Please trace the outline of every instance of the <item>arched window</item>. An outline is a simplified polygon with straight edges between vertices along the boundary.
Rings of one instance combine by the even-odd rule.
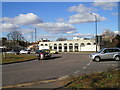
[[[59,47],[57,48],[59,48],[59,52],[62,52],[62,45],[63,44],[59,43]]]
[[[59,45],[60,46],[62,46],[61,42]]]
[[[54,44],[54,50],[57,50],[57,44]]]
[[[87,45],[91,45],[91,43],[87,43]]]
[[[64,52],[67,52],[67,43],[64,43]]]
[[[71,44],[70,42],[69,46],[73,46],[72,42]]]
[[[45,46],[48,46],[46,43]]]
[[[78,43],[75,43],[75,46],[78,46]]]
[[[86,45],[83,43],[82,42],[80,46],[83,47]]]
[[[96,43],[92,44],[95,45],[96,45]]]
[[[78,52],[78,43],[75,43],[74,49],[75,47],[75,52]]]
[[[67,46],[67,43],[64,43],[64,46]]]
[[[57,44],[54,44],[54,46],[57,46]]]
[[[43,44],[40,45],[43,46]]]

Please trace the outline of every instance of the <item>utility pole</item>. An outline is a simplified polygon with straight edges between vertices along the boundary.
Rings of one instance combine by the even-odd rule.
[[[31,33],[32,43],[33,41],[33,33]]]

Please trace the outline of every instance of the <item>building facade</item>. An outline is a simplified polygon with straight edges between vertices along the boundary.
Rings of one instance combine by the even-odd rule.
[[[39,50],[46,49],[54,50],[58,52],[72,52],[87,51],[96,51],[96,44],[94,39],[78,39],[76,40],[62,41],[58,41],[44,42],[39,42],[39,46],[38,44],[39,48]],[[99,45],[98,47],[97,45],[97,52],[100,48]]]

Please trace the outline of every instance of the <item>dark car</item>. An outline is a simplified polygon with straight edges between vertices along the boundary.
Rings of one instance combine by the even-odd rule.
[[[36,49],[35,54],[39,54],[39,53],[44,51],[41,50],[37,50]]]
[[[37,52],[38,54],[38,60],[46,59],[51,57],[50,51],[46,50],[48,51],[44,50],[41,50]]]

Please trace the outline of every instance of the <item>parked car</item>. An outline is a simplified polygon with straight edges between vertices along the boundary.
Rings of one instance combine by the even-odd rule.
[[[50,53],[53,54],[57,54],[58,52],[54,50],[51,50]]]
[[[21,49],[20,54],[30,54],[30,51],[28,50],[24,50],[26,49],[22,50]]]
[[[95,61],[99,62],[101,59],[113,59],[117,61],[120,61],[120,48],[104,48],[105,49],[101,49],[99,52],[91,54],[90,55],[89,57]]]
[[[51,55],[50,51],[46,50],[40,50],[39,54],[38,55],[38,60],[46,59],[51,57]]]
[[[13,54],[17,55],[21,53],[17,50],[10,50],[12,51],[8,51],[5,53]]]

